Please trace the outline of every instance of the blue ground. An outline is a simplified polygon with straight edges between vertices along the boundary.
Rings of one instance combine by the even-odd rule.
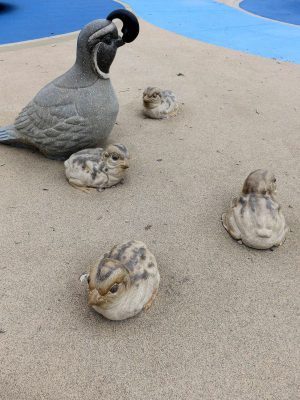
[[[300,0],[245,0],[240,3],[240,7],[252,13],[272,19],[282,21],[288,23],[296,24],[300,25]]]
[[[221,46],[262,56],[272,58],[300,63],[300,27],[269,20],[251,15],[239,10],[225,5],[212,0],[128,0],[129,4],[140,17],[160,27],[180,34],[185,36]],[[277,0],[269,0],[274,2]]]
[[[291,62],[300,63],[300,27],[296,25],[290,25],[252,15],[217,2],[213,0],[128,0],[130,5],[138,16],[160,27],[194,39],[229,48],[262,56]],[[109,0],[5,0],[13,6],[5,12],[0,0],[0,44],[27,40],[66,33],[78,30],[89,21],[99,18],[105,18],[111,10],[122,7],[119,3]],[[244,6],[256,3],[256,7],[260,7],[260,12],[272,3],[273,18],[289,14],[295,21],[300,19],[300,0],[244,0]],[[288,4],[294,11],[286,13]],[[67,5],[62,7],[62,3]]]
[[[41,38],[80,30],[84,25],[92,20],[100,18],[104,18],[114,9],[123,8],[120,4],[110,0],[72,0],[68,1],[60,0],[0,0],[0,44],[4,44]]]

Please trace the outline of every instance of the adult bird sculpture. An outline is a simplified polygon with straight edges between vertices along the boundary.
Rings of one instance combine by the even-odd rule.
[[[115,57],[118,47],[135,40],[139,32],[139,24],[137,19],[130,11],[119,9],[109,14],[106,19],[93,21],[86,25],[80,32],[77,43],[77,55],[75,65],[64,74],[57,78],[40,90],[30,103],[23,109],[12,125],[0,128],[0,143],[24,147],[32,147],[36,148],[47,157],[57,159],[65,159],[71,154],[84,148],[97,146],[108,137],[115,123],[119,107],[117,99],[109,78],[109,69]],[[123,22],[122,30],[123,36],[119,37],[117,28],[113,21],[116,17]]]

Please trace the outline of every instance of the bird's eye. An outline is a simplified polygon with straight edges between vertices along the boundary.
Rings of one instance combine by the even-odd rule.
[[[114,154],[110,157],[112,157],[112,160],[116,161],[120,158],[119,155],[115,154]]]
[[[105,35],[107,36],[103,37],[102,42],[104,42],[106,44],[110,45],[112,40],[112,39],[110,35]]]
[[[118,290],[119,285],[118,284],[114,284],[110,289],[111,294],[112,293],[116,293]]]

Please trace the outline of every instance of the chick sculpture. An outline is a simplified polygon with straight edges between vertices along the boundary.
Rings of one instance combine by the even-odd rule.
[[[281,245],[284,241],[288,228],[286,224],[285,219],[280,207],[275,198],[276,188],[276,180],[273,174],[266,170],[259,169],[251,173],[247,178],[243,187],[241,197],[233,199],[231,206],[228,212],[222,215],[222,222],[224,227],[234,239],[239,240],[249,247],[260,249],[267,249]]]
[[[101,148],[95,148],[82,150],[72,155],[69,159],[64,162],[66,175],[68,180],[71,185],[77,188],[89,188],[87,187],[97,188],[98,190],[110,187],[116,185],[124,179],[127,168],[129,168],[129,154],[127,148],[121,144],[114,144],[108,146],[105,150]]]
[[[143,104],[144,108],[143,110],[145,115],[150,118],[155,119],[165,119],[176,115],[179,109],[175,94],[169,90],[162,90],[156,87],[149,87],[144,90],[143,95]]]
[[[105,317],[112,320],[123,320],[134,316],[143,310],[149,309],[156,295],[159,285],[160,278],[155,257],[148,249],[146,245],[139,241],[129,241],[113,247],[111,251],[103,256],[97,264],[92,267],[89,274],[85,274],[81,276],[80,281],[88,283],[89,292],[88,299],[89,304],[99,313]]]
[[[121,9],[111,12],[106,19],[92,21],[83,28],[78,37],[76,62],[70,70],[41,89],[29,104],[24,108],[16,119],[14,124],[0,129],[0,143],[9,144],[24,147],[35,147],[47,157],[57,159],[64,159],[71,154],[83,148],[94,147],[107,138],[115,123],[119,107],[117,99],[109,78],[109,71],[116,54],[118,47],[133,41],[139,33],[139,25],[135,16],[129,11]],[[120,19],[123,23],[122,31],[124,36],[119,37],[116,25],[111,21],[116,18]]]

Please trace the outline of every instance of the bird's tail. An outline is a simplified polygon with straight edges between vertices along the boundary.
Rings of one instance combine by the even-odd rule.
[[[24,140],[20,134],[15,128],[13,125],[8,125],[10,126],[0,127],[0,144],[2,144],[11,145],[15,147],[26,148],[32,148],[32,145]]]
[[[20,143],[20,137],[13,125],[9,125],[11,126],[1,127],[0,128],[0,143],[7,144],[15,144]]]

